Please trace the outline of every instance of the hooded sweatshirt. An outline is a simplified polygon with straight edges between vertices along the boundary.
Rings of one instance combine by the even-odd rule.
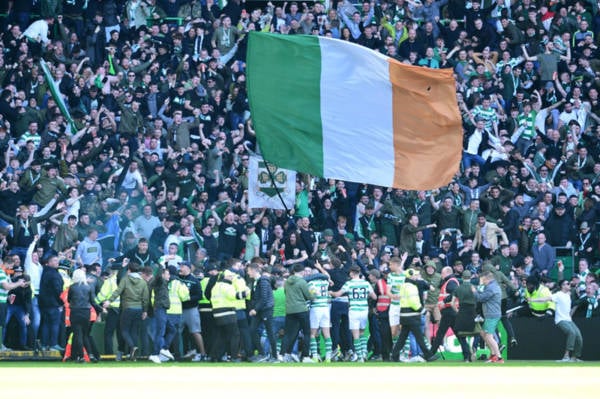
[[[285,284],[286,308],[286,314],[294,314],[308,311],[307,301],[313,298],[309,291],[308,283],[303,278],[296,275],[292,275],[286,280]]]
[[[120,296],[121,302],[121,306],[125,309],[142,309],[142,311],[147,311],[149,302],[149,291],[147,282],[142,278],[140,274],[136,272],[132,272],[127,275],[127,277],[121,280],[116,291],[110,297],[109,302],[113,301]]]

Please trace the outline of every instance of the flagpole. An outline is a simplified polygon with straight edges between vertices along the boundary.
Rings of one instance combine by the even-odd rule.
[[[262,159],[265,164],[271,183],[276,190],[278,197],[280,200],[286,212],[286,215],[290,216],[290,211],[287,206],[279,190],[276,185],[274,176],[273,175],[269,167],[269,164],[264,157],[265,156],[261,153],[260,155]]]

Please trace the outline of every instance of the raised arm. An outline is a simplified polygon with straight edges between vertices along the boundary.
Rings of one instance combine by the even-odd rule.
[[[530,57],[528,53],[527,52],[526,47],[523,43],[521,46],[525,60],[530,61],[537,61],[537,57],[536,56]]]

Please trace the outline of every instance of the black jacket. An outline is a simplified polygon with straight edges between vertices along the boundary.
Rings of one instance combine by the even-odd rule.
[[[191,298],[187,301],[182,302],[182,308],[185,309],[198,308],[198,303],[203,297],[202,288],[198,279],[191,274],[185,276],[179,276],[180,281],[187,286]]]
[[[9,305],[22,306],[27,313],[31,313],[32,293],[31,285],[30,284],[24,287],[17,287],[9,291],[8,294],[7,302]],[[11,280],[12,282],[16,282],[20,280],[30,281],[29,276],[22,275],[15,278],[14,276]]]
[[[168,282],[162,278],[162,275],[159,271],[154,278],[151,283],[151,288],[153,292],[154,296],[154,309],[159,308],[166,309],[170,309],[170,302],[169,293]]]
[[[48,266],[44,266],[40,281],[39,298],[39,308],[51,308],[64,306],[60,296],[63,290],[63,279],[57,269]]]
[[[517,241],[519,237],[519,222],[520,217],[517,211],[511,208],[503,217],[503,228],[508,237],[509,242]]]
[[[559,217],[554,210],[544,225],[544,228],[547,234],[548,242],[551,246],[556,247],[566,246],[568,241],[573,241],[575,236],[574,220],[569,216],[565,214]]]
[[[70,286],[68,293],[68,299],[69,305],[72,310],[77,309],[88,309],[93,306],[97,311],[101,311],[101,308],[97,304],[95,300],[95,296],[94,291],[92,286],[85,284],[78,283]]]
[[[251,304],[250,308],[258,312],[262,311],[266,309],[272,309],[274,306],[274,301],[273,292],[270,279],[267,277],[262,276],[253,283],[252,287],[251,300]]]

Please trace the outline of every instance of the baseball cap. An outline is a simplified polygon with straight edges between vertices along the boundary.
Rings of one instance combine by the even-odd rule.
[[[214,263],[209,263],[204,267],[204,271],[207,272],[215,270],[218,270],[218,266]]]

